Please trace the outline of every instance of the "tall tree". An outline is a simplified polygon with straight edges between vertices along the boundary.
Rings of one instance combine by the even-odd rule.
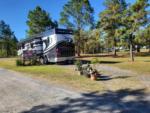
[[[81,45],[85,42],[84,41],[81,36],[82,31],[86,28],[88,27],[86,26],[91,26],[92,28],[94,21],[93,16],[93,12],[94,12],[93,8],[92,8],[90,3],[89,0],[70,0],[64,5],[63,10],[60,15],[61,15],[60,21],[60,25],[61,24],[68,28],[75,30],[75,35],[76,51],[78,56],[80,56],[81,49]]]
[[[148,25],[145,30],[144,33],[144,38],[146,46],[148,46],[149,50],[149,54],[150,52],[150,25]]]
[[[29,30],[27,32],[29,36],[36,35],[34,34],[40,33],[48,29],[54,28],[59,26],[58,25],[56,21],[52,21],[52,20],[47,12],[44,10],[39,6],[37,6],[34,10],[30,11],[29,10],[28,18],[27,22],[26,22],[29,27]]]
[[[134,61],[133,50],[133,46],[135,39],[135,34],[139,31],[141,27],[143,27],[147,24],[148,20],[147,17],[148,11],[147,13],[146,8],[149,6],[148,1],[148,0],[138,0],[134,3],[136,4],[131,5],[127,10],[126,12],[123,20],[125,21],[123,21],[125,28],[124,32],[125,30],[126,39],[127,37],[129,42],[128,42],[130,45],[130,53],[131,61]]]
[[[114,49],[114,54],[116,57],[116,51],[117,41],[119,37],[118,36],[117,32],[118,30],[122,25],[121,23],[122,23],[121,19],[123,16],[122,14],[124,13],[127,6],[126,2],[124,1],[126,0],[105,0],[104,4],[106,8],[103,12],[100,13],[100,20],[99,24],[100,24],[99,26],[103,29],[103,33],[104,32],[107,34],[107,38],[106,39],[112,42],[109,44],[112,44]]]
[[[81,36],[83,41],[82,40],[82,45],[80,46],[81,48],[81,52],[85,54],[94,53],[92,54],[97,53],[100,51],[100,33],[99,29],[92,29],[94,30],[85,31],[81,31],[80,36]]]
[[[86,37],[88,37],[86,43],[85,44],[85,48],[87,53],[93,53],[94,54],[100,52],[100,33],[99,29],[93,29],[95,30],[90,30],[88,33],[84,34],[88,36]]]
[[[1,56],[6,56],[7,57],[12,55],[16,55],[17,45],[17,41],[18,43],[17,39],[14,34],[11,30],[9,26],[10,25],[7,25],[4,21],[0,21],[0,43],[1,41],[0,45],[1,51]]]
[[[143,45],[148,47],[149,49],[149,53],[150,51],[150,25],[148,25],[148,26],[138,32],[136,36],[136,40],[135,38],[136,42],[137,42]]]

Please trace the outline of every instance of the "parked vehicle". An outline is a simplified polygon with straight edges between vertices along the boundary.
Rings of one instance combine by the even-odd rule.
[[[72,30],[62,29],[52,29],[45,32],[39,34],[33,37],[31,37],[19,43],[18,55],[20,56],[25,60],[31,58],[35,56],[36,58],[40,60],[40,62],[45,64],[49,62],[55,62],[53,63],[65,61],[70,61],[74,60],[75,56],[75,47],[73,39],[73,32]]]

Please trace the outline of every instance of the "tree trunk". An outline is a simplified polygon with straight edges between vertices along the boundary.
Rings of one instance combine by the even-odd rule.
[[[114,56],[117,56],[116,46],[115,48],[114,46]]]
[[[1,54],[3,50],[3,45],[1,43]]]
[[[77,55],[79,58],[80,56],[80,48],[78,46]]]
[[[95,54],[95,51],[93,47],[93,54]]]
[[[78,46],[80,46],[79,42],[77,42],[75,48],[75,55],[76,53],[77,57],[80,57],[80,47]]]
[[[80,48],[81,50],[80,46],[81,42],[80,41],[80,30],[78,30],[75,35],[76,35],[76,40],[75,38],[76,43],[75,46],[75,50],[77,57],[80,57],[80,51],[81,53]]]
[[[150,39],[149,41],[149,54],[150,52]]]
[[[116,46],[117,44],[116,45],[117,41],[116,43],[116,38],[114,38],[114,56],[117,56]]]
[[[9,48],[9,43],[7,41],[6,46],[6,57],[9,57],[10,51],[9,52],[10,46]]]
[[[133,39],[132,34],[131,34],[129,38],[130,38],[130,57],[132,62],[134,62],[134,61],[133,48],[133,42],[132,37]]]
[[[130,44],[130,57],[132,62],[134,62],[133,50],[133,46],[134,45]]]
[[[81,49],[80,45],[80,41],[79,39],[77,50],[77,56],[80,57]]]
[[[140,52],[140,45],[137,45],[137,52]]]

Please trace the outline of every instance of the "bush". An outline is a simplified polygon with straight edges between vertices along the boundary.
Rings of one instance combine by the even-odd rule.
[[[30,65],[37,65],[37,61],[35,57],[34,57],[30,59]]]
[[[99,62],[98,58],[93,58],[91,62],[92,65],[93,63],[93,68],[95,69],[96,68],[96,64],[100,63]]]
[[[0,57],[6,57],[6,51],[2,50],[1,52],[0,50]]]
[[[78,61],[75,61],[75,65],[76,65],[78,71],[80,71],[82,66],[82,64],[80,60],[76,60]]]
[[[30,61],[29,65],[40,65],[41,64],[40,61],[39,61],[37,56],[36,55],[32,55],[34,56],[28,60]]]
[[[18,59],[16,61],[16,65],[19,66],[23,66],[24,64],[22,60]]]

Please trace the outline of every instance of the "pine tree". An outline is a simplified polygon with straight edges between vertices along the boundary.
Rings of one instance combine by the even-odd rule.
[[[148,20],[147,18],[148,12],[147,13],[146,8],[149,6],[148,1],[148,0],[138,0],[134,3],[136,4],[131,5],[127,10],[123,20],[124,25],[125,27],[125,31],[124,29],[125,33],[127,39],[128,37],[128,42],[130,45],[130,53],[131,61],[134,61],[133,48],[135,40],[135,34],[139,31],[141,27],[143,27],[147,24]]]
[[[29,30],[27,32],[29,36],[31,36],[45,31],[45,30],[53,28],[58,27],[58,25],[56,21],[53,22],[50,17],[48,13],[39,6],[37,6],[34,10],[30,11],[29,10],[28,18],[27,22],[26,22],[29,27]]]
[[[0,21],[0,44],[1,54],[0,55],[4,57],[4,56],[8,57],[9,56],[16,55],[17,45],[17,41],[18,43],[17,39],[14,34],[11,30],[9,26],[10,25],[7,25],[4,21]]]
[[[84,41],[81,36],[81,32],[84,31],[85,27],[90,27],[88,26],[92,27],[94,22],[92,21],[94,21],[93,16],[93,12],[94,12],[93,8],[92,8],[90,3],[89,0],[70,0],[64,5],[63,10],[61,13],[61,15],[60,24],[64,25],[66,28],[73,29],[75,32],[75,42],[77,55],[80,56],[81,48],[82,44],[83,46]]]
[[[123,25],[122,24],[121,18],[123,17],[123,13],[124,13],[127,6],[126,2],[124,1],[126,0],[105,0],[104,4],[106,8],[103,12],[100,13],[100,19],[99,24],[100,24],[99,26],[103,31],[104,32],[107,34],[107,38],[106,39],[112,42],[109,44],[112,44],[114,49],[114,54],[116,57],[116,50],[117,42],[118,38],[119,38],[117,33],[118,29],[121,29],[119,28]]]
[[[136,40],[134,40],[142,45],[147,46],[149,49],[149,53],[150,51],[150,25],[149,25],[143,29],[139,31],[136,37]]]

